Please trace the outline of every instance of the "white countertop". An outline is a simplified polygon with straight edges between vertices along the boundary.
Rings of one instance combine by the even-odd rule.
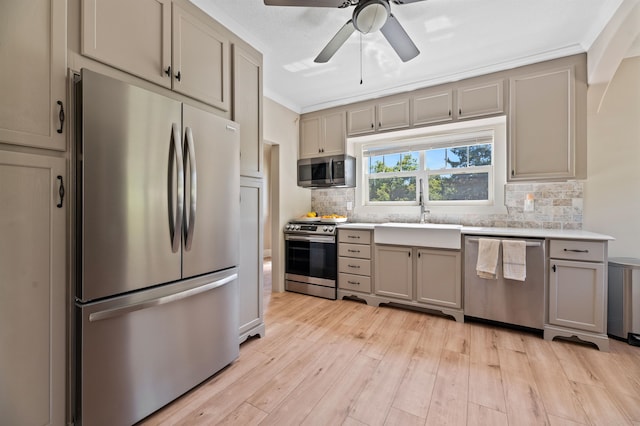
[[[597,240],[606,241],[616,239],[611,236],[583,230],[569,230],[529,228],[508,228],[486,227],[481,227],[463,226],[462,230],[462,234],[467,235],[486,235],[512,237],[545,238],[570,239],[577,240]]]
[[[498,236],[511,237],[534,238],[551,238],[581,240],[596,240],[605,241],[614,240],[615,238],[611,236],[592,232],[584,230],[565,230],[551,229],[529,228],[509,228],[487,227],[461,226],[461,233],[464,235],[475,235]],[[339,229],[351,229],[374,230],[377,225],[382,225],[382,223],[345,223],[339,224]],[[406,223],[409,227],[416,224]],[[397,224],[400,226],[405,224]]]

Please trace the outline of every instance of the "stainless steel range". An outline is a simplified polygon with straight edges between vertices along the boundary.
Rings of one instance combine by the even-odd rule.
[[[308,221],[302,222],[291,221],[284,226],[285,249],[285,290],[336,300],[337,294],[336,288],[337,276],[337,259],[336,228],[335,224]]]

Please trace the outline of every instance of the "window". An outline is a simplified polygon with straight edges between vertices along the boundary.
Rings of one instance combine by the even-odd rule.
[[[367,144],[362,144],[362,155],[365,187],[364,196],[364,205],[417,205],[421,186],[422,182],[426,202],[434,204],[458,205],[481,204],[493,204],[494,158],[494,130],[470,132],[443,134],[400,142]]]

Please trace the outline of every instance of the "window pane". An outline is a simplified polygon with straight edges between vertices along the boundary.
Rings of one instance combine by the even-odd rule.
[[[383,201],[416,201],[416,177],[394,177],[392,178],[369,178],[369,201],[374,201],[378,202]]]
[[[405,152],[401,153],[382,155],[369,157],[368,169],[370,174],[409,171],[414,171],[418,169],[419,161],[419,156],[418,152]]]
[[[429,184],[429,200],[433,201],[466,200],[488,200],[488,187],[489,177],[488,173],[464,173],[466,174],[433,175],[429,177],[428,186]]]
[[[468,146],[462,146],[464,147],[448,148],[446,155],[447,168],[460,168],[467,167],[468,159]]]
[[[484,144],[480,145],[474,145],[469,147],[469,166],[480,166],[491,165],[492,153],[491,147],[492,148],[491,144]]]
[[[440,149],[436,149],[428,150],[425,153],[426,164],[427,170],[438,170],[445,169],[446,165],[445,158],[446,151],[445,147]]]

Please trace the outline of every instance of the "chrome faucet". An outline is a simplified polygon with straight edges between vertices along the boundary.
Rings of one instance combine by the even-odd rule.
[[[423,224],[425,223],[425,216],[431,212],[429,210],[425,208],[424,195],[424,185],[423,180],[421,177],[419,180],[419,194],[420,216],[420,223]]]

